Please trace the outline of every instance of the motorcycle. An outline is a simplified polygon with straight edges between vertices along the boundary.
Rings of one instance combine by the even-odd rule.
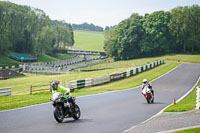
[[[143,90],[142,89],[142,93],[147,101],[148,104],[150,104],[154,102],[154,97],[152,92],[151,89],[150,90],[148,86],[145,86]]]
[[[54,116],[55,120],[59,123],[63,122],[64,118],[74,117],[73,118],[75,119],[73,120],[78,120],[80,118],[81,114],[79,106],[76,104],[75,99],[76,99],[75,97],[71,97],[72,101],[73,99],[73,104],[68,102],[66,98],[62,97],[65,95],[63,94],[59,94],[61,93],[58,92],[54,93],[51,99],[52,103],[52,105],[53,105],[55,109],[54,110]]]

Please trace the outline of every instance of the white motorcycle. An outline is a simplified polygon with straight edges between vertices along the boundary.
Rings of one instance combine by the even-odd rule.
[[[154,102],[154,96],[151,90],[151,88],[150,90],[148,86],[145,86],[143,90],[142,89],[142,93],[147,101],[148,104],[150,104]]]

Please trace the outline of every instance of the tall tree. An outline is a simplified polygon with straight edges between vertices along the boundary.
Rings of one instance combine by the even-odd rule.
[[[143,17],[135,13],[129,18],[121,22],[113,29],[114,31],[111,30],[111,34],[107,34],[106,33],[106,39],[104,49],[105,47],[105,51],[107,51],[109,55],[110,56],[115,58],[115,60],[124,60],[128,59],[137,58],[140,56],[140,50],[139,43],[142,37],[143,33],[142,22],[143,24]],[[111,38],[111,40],[108,39]],[[108,35],[108,38],[107,36]]]
[[[177,45],[177,49],[178,47],[177,51],[183,51],[185,54],[186,50],[188,41],[189,31],[189,10],[188,6],[184,6],[186,7],[179,7],[172,9],[171,13],[172,19],[170,23],[169,24],[170,29],[171,33],[172,34],[176,37]],[[182,47],[182,49],[179,48]]]
[[[190,7],[189,10],[189,20],[188,18],[189,24],[188,26],[189,30],[189,41],[187,42],[189,42],[188,46],[189,44],[189,49],[190,49],[192,53],[196,51],[196,52],[200,50],[200,7],[198,5],[194,5]]]
[[[48,26],[45,27],[43,27],[41,32],[38,33],[37,36],[34,41],[34,53],[37,57],[38,56],[47,52],[51,50],[52,50],[52,45],[55,34],[54,36],[54,32],[52,28]]]
[[[73,31],[71,25],[67,24],[63,22],[59,22],[58,26],[56,22],[56,26],[52,25],[51,26],[51,21],[47,15],[46,16],[45,12],[39,9],[27,6],[23,6],[19,5],[9,2],[0,2],[0,54],[6,53],[9,49],[16,52],[27,53],[33,53],[37,55],[47,52],[50,48],[51,49],[58,43],[59,47],[69,45],[73,45],[74,43]]]
[[[171,44],[169,31],[168,24],[170,20],[171,17],[169,12],[159,11],[158,11],[146,16],[145,15],[145,20],[143,24],[143,27],[145,31],[141,44],[140,43],[142,52],[146,54],[147,55],[155,55],[160,54],[169,53],[169,49]]]

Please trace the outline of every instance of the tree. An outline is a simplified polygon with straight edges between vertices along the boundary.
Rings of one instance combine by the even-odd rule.
[[[170,14],[171,13],[162,11],[158,11],[146,16],[145,15],[145,20],[143,24],[143,27],[145,31],[145,33],[140,44],[141,50],[144,54],[149,56],[161,54],[169,53],[170,45],[173,43],[170,41],[171,37],[169,31],[168,24],[171,18]]]
[[[92,31],[103,32],[103,28],[99,26],[95,26],[95,25],[91,23],[92,24],[89,24],[85,22],[86,23],[80,24],[72,24],[73,29],[77,30],[81,30]]]
[[[41,32],[37,34],[37,36],[34,41],[34,54],[38,57],[40,55],[50,51],[51,49],[52,51],[52,44],[55,34],[54,36],[54,32],[53,29],[48,26],[44,27],[43,27]]]
[[[55,47],[58,48],[64,48],[66,46],[72,46],[74,42],[73,35],[72,29],[71,31],[69,27],[67,27],[61,23],[57,23],[55,27],[54,26],[55,32],[55,42],[56,40]]]
[[[19,5],[9,2],[0,2],[0,39],[1,37],[0,44],[0,54],[6,53],[9,49],[16,52],[27,53],[33,53],[37,55],[47,52],[51,49],[52,49],[57,43],[59,47],[64,47],[67,45],[73,45],[74,43],[73,30],[70,24],[68,24],[63,21],[55,21],[55,26],[50,24],[52,22],[49,18],[45,13],[45,12],[39,9],[30,7],[28,6],[23,6]]]
[[[142,37],[144,31],[143,30],[142,25],[143,21],[143,17],[138,15],[139,14],[131,14],[133,15],[129,18],[119,23],[113,30],[107,32],[105,38],[105,40],[106,38],[104,46],[105,50],[108,54],[110,56],[115,58],[115,60],[125,60],[129,59],[138,58],[140,55],[140,50],[139,43]]]
[[[200,7],[198,5],[194,5],[190,7],[189,10],[189,19],[188,19],[190,24],[188,25],[189,31],[189,35],[190,33],[188,41],[189,45],[188,43],[189,46],[188,47],[191,51],[192,53],[196,51],[196,52],[200,50]]]
[[[171,13],[172,19],[170,23],[169,22],[169,27],[172,35],[174,35],[176,39],[176,46],[177,44],[176,49],[177,47],[176,51],[182,52],[186,52],[188,39],[189,33],[189,28],[188,28],[190,23],[189,22],[189,10],[188,6],[184,6],[186,7],[179,7],[172,9]]]

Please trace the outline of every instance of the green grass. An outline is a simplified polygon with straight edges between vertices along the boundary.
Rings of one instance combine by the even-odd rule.
[[[22,95],[6,96],[1,96],[0,99],[0,110],[4,110],[16,108],[23,107],[25,106],[37,104],[49,102],[50,101],[51,93],[49,92],[41,92],[43,93],[38,93],[31,95]]]
[[[100,91],[108,91],[121,90],[130,88],[141,85],[144,78],[147,78],[148,81],[150,81],[162,75],[172,69],[178,65],[180,65],[177,63],[167,63],[150,70],[143,72],[135,76],[130,77],[128,78],[113,82],[98,86],[89,88],[87,88],[79,90],[79,92],[86,91],[95,91],[93,90]]]
[[[38,62],[45,62],[52,61],[56,61],[59,60],[54,57],[44,54],[42,56],[41,54],[38,58]]]
[[[37,85],[48,84],[53,80],[63,80],[67,82],[68,84],[68,81],[84,79],[89,78],[93,78],[107,75],[116,73],[121,72],[127,71],[134,68],[135,67],[129,67],[129,65],[127,69],[127,67],[118,68],[119,65],[121,64],[126,65],[126,62],[125,60],[124,62],[119,61],[117,62],[110,63],[106,66],[110,66],[111,65],[113,69],[109,69],[100,71],[84,72],[77,73],[71,72],[70,74],[60,75],[42,75],[28,74],[27,73],[25,77],[13,78],[6,80],[0,80],[0,87],[12,87],[13,96],[14,95],[18,95],[27,94],[29,93],[29,89],[31,85]],[[132,63],[139,65],[141,65],[145,64],[149,61],[153,61],[157,59],[158,58],[142,58],[144,59],[132,60],[131,60]],[[127,62],[131,62],[130,61],[128,61]],[[104,64],[105,66],[107,65],[105,64]],[[43,89],[42,87],[41,89]]]
[[[75,42],[74,47],[76,47],[86,51],[102,51],[103,53],[104,49],[103,50],[104,42],[104,34],[102,33],[95,32],[81,31],[75,30],[74,33],[74,38]]]
[[[44,54],[38,57],[38,62],[42,62],[55,61],[62,60],[74,57],[76,55],[72,54],[56,54],[55,57]],[[21,64],[21,62],[14,60],[8,57],[0,57],[0,67],[5,66],[9,66]]]
[[[0,110],[5,110],[35,104],[41,103],[48,102],[51,96],[50,92],[45,92],[37,93],[33,95],[29,95],[30,88],[30,84],[34,82],[34,85],[39,85],[43,84],[48,83],[52,80],[59,79],[70,80],[68,81],[74,80],[74,76],[76,75],[76,79],[84,79],[83,77],[87,78],[89,74],[90,76],[88,77],[95,77],[103,75],[109,71],[106,70],[105,72],[97,74],[93,72],[82,73],[78,73],[67,75],[50,76],[36,75],[27,75],[27,77],[18,78],[1,81],[0,82],[1,86],[3,84],[7,86],[12,86],[13,96],[4,96],[0,97]],[[151,80],[163,74],[178,65],[178,63],[167,63],[165,64],[137,75],[129,78],[114,82],[106,84],[99,86],[89,88],[85,88],[80,90],[77,90],[71,95],[78,96],[88,95],[102,93],[108,91],[118,90],[125,89],[132,87],[137,86],[141,84],[142,79],[148,77],[148,80]],[[49,86],[46,86],[39,89],[45,88],[49,88]],[[34,89],[38,89],[40,88],[36,88]]]
[[[72,54],[56,54],[55,56],[51,56],[44,54],[38,57],[38,61],[41,62],[55,61],[62,60],[74,57],[76,55]]]
[[[19,62],[14,60],[7,57],[0,57],[0,67],[4,66],[8,66],[17,65],[21,63]]]
[[[179,54],[177,55],[171,55],[163,56],[163,58],[164,58],[168,61],[176,61],[180,60],[180,63],[200,63],[200,55],[185,55],[181,54],[183,55]]]
[[[140,66],[144,64],[152,62],[159,59],[164,59],[169,62],[187,63],[200,63],[200,55],[167,55],[158,57],[145,58],[135,59],[133,60],[119,61],[114,62],[114,61],[110,59],[103,63],[95,65],[90,65],[92,66],[82,68],[82,70],[86,70],[99,69],[105,69],[122,68],[130,68],[134,66]],[[177,61],[180,60],[180,62]],[[109,62],[111,63],[108,63]]]
[[[200,128],[195,128],[191,129],[187,129],[182,131],[173,132],[176,133],[199,133],[200,132]]]
[[[72,58],[76,56],[75,54],[56,54],[56,56],[55,57],[60,60],[64,60],[70,58]]]
[[[62,75],[42,75],[28,74],[24,77],[13,78],[6,80],[0,80],[0,88],[7,87],[12,87],[12,96],[4,96],[0,97],[0,110],[5,110],[35,104],[41,103],[48,102],[51,96],[50,92],[45,92],[37,93],[33,95],[29,95],[31,85],[36,85],[49,84],[53,80],[63,80],[67,82],[69,81],[89,78],[93,78],[107,75],[115,73],[127,71],[134,68],[131,64],[138,65],[142,65],[155,60],[160,59],[167,58],[166,63],[160,66],[153,69],[125,79],[89,88],[85,88],[80,90],[76,90],[73,94],[75,96],[79,96],[95,94],[102,93],[108,91],[118,90],[130,88],[136,86],[141,85],[141,81],[145,78],[151,80],[165,73],[175,67],[180,63],[175,59],[180,58],[184,58],[186,63],[194,62],[199,63],[200,61],[195,57],[200,55],[192,56],[194,55],[176,55],[174,56],[168,55],[166,56],[137,59],[138,60],[121,61],[113,62],[102,65],[102,67],[108,66],[114,69],[110,69],[92,72],[85,72],[75,73],[73,72],[68,74]],[[49,86],[42,87],[37,87],[32,89],[40,89],[49,88]],[[96,65],[98,66],[94,65],[94,68],[100,68],[100,64]],[[34,99],[35,96],[38,100]],[[89,69],[89,67],[85,69]]]
[[[111,58],[111,60],[108,60],[103,63],[98,64],[96,65],[92,65],[88,67],[83,68],[83,70],[99,69],[111,69],[115,68],[113,69],[120,68],[131,68],[143,65],[149,63],[150,63],[158,59],[159,58],[142,58],[138,59],[123,61],[118,61],[114,62]],[[160,57],[159,59],[161,59]]]
[[[191,95],[189,95],[184,99],[177,103],[173,105],[172,105],[164,110],[164,112],[179,112],[188,111],[194,109],[196,104],[196,90],[197,92],[196,86],[195,89],[189,94]],[[197,86],[200,86],[200,82],[199,82]]]

